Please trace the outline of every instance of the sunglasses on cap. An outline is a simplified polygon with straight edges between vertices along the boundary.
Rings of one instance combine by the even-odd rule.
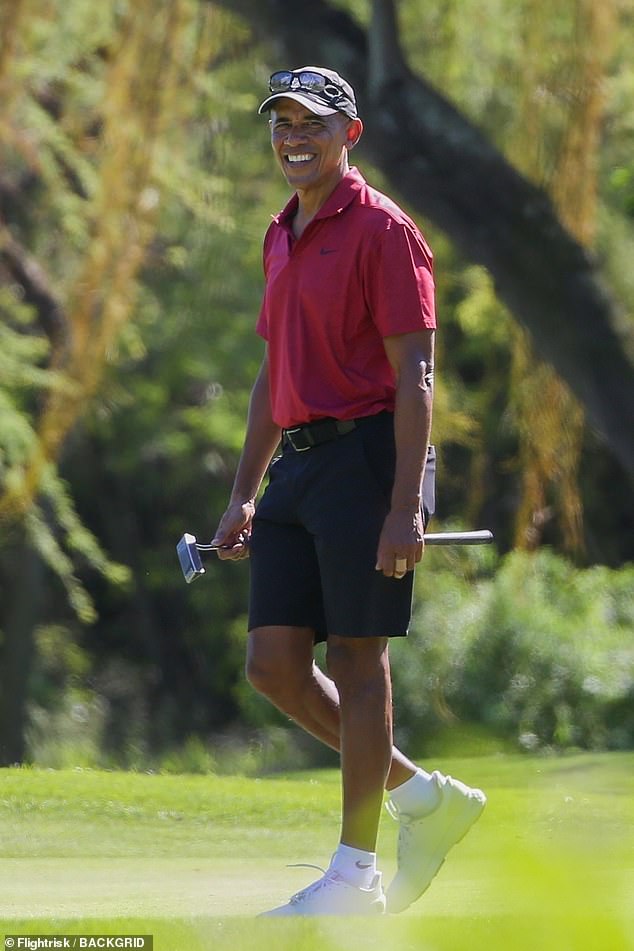
[[[290,70],[279,70],[272,74],[269,81],[269,88],[272,93],[280,93],[300,89],[304,91],[318,94],[334,101],[342,96],[348,98],[343,89],[330,79],[318,72],[310,70],[303,70],[295,72]]]
[[[333,70],[317,67],[308,66],[296,69],[285,69],[274,72],[269,79],[269,90],[271,94],[260,106],[258,110],[260,114],[272,108],[274,102],[281,98],[288,97],[306,104],[316,114],[324,116],[340,112],[351,118],[357,118],[357,110],[354,91],[348,82]]]

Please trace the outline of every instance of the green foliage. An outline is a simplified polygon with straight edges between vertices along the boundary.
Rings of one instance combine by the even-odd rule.
[[[615,571],[601,566],[580,570],[545,548],[536,554],[512,553],[499,561],[492,547],[451,553],[429,550],[418,578],[417,607],[408,639],[391,641],[397,741],[411,756],[439,751],[480,755],[503,749],[629,749],[634,742],[634,566]],[[177,652],[180,666],[170,685],[174,692],[186,689],[178,675],[191,671],[193,682],[209,690],[218,706],[199,711],[199,732],[180,738],[197,709],[197,698],[190,696],[185,716],[175,708],[170,695],[156,697],[150,730],[146,697],[152,694],[142,656],[130,651],[131,641],[119,660],[104,654],[102,671],[96,677],[89,657],[64,629],[44,628],[39,637],[39,657],[33,691],[30,749],[34,761],[54,766],[123,764],[136,769],[158,768],[170,772],[241,772],[247,775],[333,762],[334,755],[309,738],[249,687],[241,673],[246,625],[241,616],[221,641],[220,632],[190,626],[210,602],[202,580],[199,584],[200,600],[189,606],[183,641]],[[82,716],[87,744],[77,746]],[[165,573],[162,584],[170,584],[170,572]],[[229,719],[241,724],[226,728]]]
[[[198,737],[189,737],[180,748],[164,756],[161,765],[161,772],[179,774],[207,774],[216,772],[216,762],[213,755]]]
[[[0,391],[0,486],[11,486],[19,476],[36,443],[36,435],[26,410],[34,395],[49,387],[55,376],[49,371],[42,369],[40,363],[49,351],[47,342],[31,333],[34,321],[33,309],[21,302],[17,289],[0,288],[0,378],[2,384]]]
[[[35,632],[36,659],[30,678],[30,712],[27,741],[31,759],[48,768],[88,767],[100,762],[100,751],[106,711],[105,701],[90,688],[91,663],[89,655],[78,642],[72,629],[58,624],[49,624],[38,627]]]
[[[526,749],[553,748],[631,748],[634,738],[634,566],[615,571],[599,566],[581,571],[545,548],[534,554],[516,552],[506,556],[493,576],[477,569],[463,574],[434,566],[420,574],[420,605],[415,616],[410,642],[392,652],[400,739],[410,748],[423,751],[444,737],[451,745],[453,729],[469,748],[478,748],[494,737]],[[484,732],[469,734],[469,724],[479,724]]]
[[[86,624],[93,624],[97,616],[91,597],[75,571],[75,559],[81,559],[101,573],[105,579],[115,585],[122,585],[130,579],[128,567],[110,561],[102,550],[96,538],[79,520],[72,501],[63,482],[53,471],[52,467],[48,467],[42,485],[42,498],[54,516],[48,520],[40,504],[33,504],[24,519],[24,528],[33,546],[44,562],[61,581],[68,597],[68,602],[79,620]],[[58,541],[57,533],[63,533],[64,546]],[[50,526],[52,521],[58,531]]]
[[[0,329],[0,490],[19,493],[30,461],[37,452],[38,437],[32,408],[48,393],[69,386],[61,373],[41,365],[50,350],[47,341],[34,333],[34,310],[21,303],[14,290],[3,288],[0,292],[0,314],[4,319]],[[76,562],[82,561],[99,571],[113,584],[123,584],[128,578],[127,569],[110,561],[103,552],[95,536],[78,518],[67,484],[60,478],[56,466],[51,463],[43,467],[39,500],[28,510],[24,519],[24,531],[43,560],[60,579],[67,593],[69,602],[77,617],[86,623],[91,623],[96,618],[92,598],[76,574]]]

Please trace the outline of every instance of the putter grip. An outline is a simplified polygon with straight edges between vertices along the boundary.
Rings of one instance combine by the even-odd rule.
[[[425,545],[470,545],[487,544],[493,542],[493,535],[491,531],[487,530],[477,530],[479,531],[459,532],[445,532],[424,534]]]

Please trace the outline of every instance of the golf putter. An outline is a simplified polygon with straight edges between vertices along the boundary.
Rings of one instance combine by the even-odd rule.
[[[205,568],[203,567],[195,536],[189,533],[184,533],[176,547],[177,552],[181,568],[185,579],[188,584],[201,575],[205,573]]]
[[[185,579],[188,584],[205,573],[205,569],[201,562],[200,551],[216,551],[232,547],[219,545],[203,544],[198,543],[195,536],[189,533],[184,533],[176,547],[181,568]]]
[[[205,569],[201,562],[200,551],[216,551],[223,546],[204,545],[197,543],[195,536],[185,532],[176,547],[180,564],[185,580],[188,584],[205,573]],[[488,544],[493,541],[493,533],[488,530],[477,530],[479,531],[427,533],[424,537],[426,545],[469,545]]]
[[[209,545],[201,544],[197,543],[196,537],[189,533],[184,533],[176,547],[177,552],[180,564],[185,580],[190,583],[205,572],[199,553],[201,551],[217,551],[227,546]]]
[[[493,533],[489,530],[476,530],[478,531],[428,533],[424,535],[424,540],[426,545],[475,545],[492,543],[493,539]]]

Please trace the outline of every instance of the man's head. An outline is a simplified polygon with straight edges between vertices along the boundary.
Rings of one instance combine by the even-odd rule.
[[[358,118],[355,95],[352,86],[335,71],[318,66],[308,66],[293,70],[278,70],[271,75],[269,83],[270,96],[261,104],[258,110],[260,114],[270,110],[279,99],[285,98],[294,100],[307,108],[316,115],[327,116],[339,112],[351,119]]]
[[[298,70],[281,70],[273,74],[270,81],[271,96],[262,103],[258,112],[269,111],[272,146],[281,169],[289,184],[300,191],[314,190],[327,194],[348,169],[348,153],[362,135],[363,125],[357,114],[353,88],[335,72],[319,67],[306,67]]]

